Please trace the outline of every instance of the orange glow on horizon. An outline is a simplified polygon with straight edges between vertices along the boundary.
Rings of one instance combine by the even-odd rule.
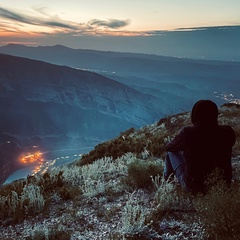
[[[8,38],[10,37],[14,37],[19,39],[24,38],[26,38],[26,36],[29,38],[33,38],[42,36],[43,34],[37,32],[27,31],[29,32],[23,31],[11,31],[0,29],[0,37]]]

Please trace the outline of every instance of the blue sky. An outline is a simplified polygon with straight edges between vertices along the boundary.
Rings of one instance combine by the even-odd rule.
[[[183,28],[192,29],[201,27],[218,26],[235,26],[240,25],[240,0],[203,0],[199,1],[191,0],[117,0],[70,0],[66,1],[56,0],[1,0],[0,7],[0,45],[4,45],[10,43],[21,43],[27,45],[48,45],[61,44],[69,47],[99,49],[98,42],[110,41],[106,44],[105,50],[115,50],[111,47],[116,42],[120,42],[120,38],[127,38],[131,41],[136,37],[151,37],[158,36],[164,31],[178,30]]]

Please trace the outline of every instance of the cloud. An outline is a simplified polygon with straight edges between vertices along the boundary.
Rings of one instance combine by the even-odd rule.
[[[25,24],[42,26],[49,27],[63,28],[65,29],[78,30],[78,27],[75,26],[76,24],[68,22],[69,21],[64,21],[57,19],[57,22],[56,19],[58,17],[47,17],[49,18],[46,22],[45,18],[41,18],[35,17],[26,16],[1,8],[0,9],[0,18],[2,18],[10,20],[21,23],[25,23]]]
[[[39,14],[43,15],[44,16],[49,16],[48,12],[47,14],[48,8],[46,7],[39,7],[33,6],[32,9]]]
[[[88,24],[92,26],[105,27],[109,28],[116,29],[127,26],[128,24],[129,26],[130,21],[128,20],[124,20],[110,19],[107,21],[96,19],[94,19],[88,22]]]
[[[43,25],[47,26],[51,27],[49,26],[55,27],[66,28],[64,29],[78,30],[78,28],[72,25],[67,24],[54,21],[46,21],[48,22],[43,22]]]
[[[53,33],[54,32],[59,34],[63,34],[67,33],[74,36],[75,35],[110,35],[112,34],[111,30],[119,29],[126,26],[130,24],[130,20],[119,20],[115,19],[105,20],[93,19],[86,23],[82,23],[65,20],[62,19],[57,16],[52,16],[46,13],[47,9],[43,7],[41,8],[35,8],[35,16],[30,16],[25,14],[21,14],[4,8],[0,8],[0,18],[10,20],[7,22],[5,22],[5,28],[9,27],[8,28],[8,33],[14,29],[15,32],[21,32],[17,30],[18,25],[15,23],[21,23],[21,28],[25,24],[30,25],[50,28],[48,29],[45,28],[45,33],[38,31],[38,27],[31,31],[35,33],[42,34],[48,34],[49,32]],[[121,35],[121,32],[114,31],[115,34]],[[37,15],[40,14],[40,16]]]
[[[11,11],[7,10],[3,8],[0,8],[0,17],[3,18],[7,19],[12,20],[23,23],[27,23],[30,24],[28,23],[34,24],[32,23],[28,20],[22,16],[18,14]]]

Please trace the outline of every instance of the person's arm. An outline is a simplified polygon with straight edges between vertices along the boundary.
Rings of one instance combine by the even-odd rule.
[[[185,129],[182,129],[180,133],[171,141],[166,145],[166,151],[171,152],[176,152],[184,150],[185,136],[185,132],[184,134],[185,130],[184,132]]]

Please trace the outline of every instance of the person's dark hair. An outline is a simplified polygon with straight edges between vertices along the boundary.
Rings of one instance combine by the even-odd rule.
[[[200,123],[217,123],[218,113],[218,108],[216,104],[210,100],[198,100],[194,105],[192,109],[191,116],[191,120],[193,124]]]

